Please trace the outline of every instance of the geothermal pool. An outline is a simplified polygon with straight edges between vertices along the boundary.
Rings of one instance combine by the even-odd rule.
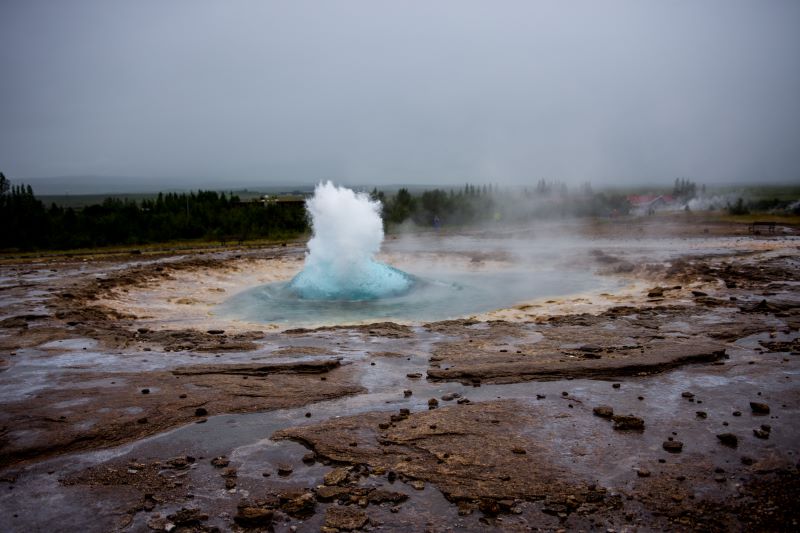
[[[367,195],[328,183],[320,183],[306,205],[313,231],[302,270],[289,281],[263,284],[239,293],[219,306],[216,315],[230,319],[286,325],[311,325],[350,324],[365,321],[432,321],[466,316],[512,306],[523,301],[574,294],[598,288],[603,282],[587,269],[563,268],[563,256],[559,262],[540,248],[530,250],[525,261],[517,259],[492,268],[465,268],[446,261],[434,266],[411,263],[399,268],[375,259],[384,241],[383,223],[380,216],[381,205]],[[455,252],[462,254],[484,248],[486,243],[473,243]],[[434,238],[430,243],[445,248],[454,244]],[[513,246],[518,252],[523,246]]]
[[[377,298],[349,299],[311,299],[298,297],[289,283],[281,282],[266,284],[241,292],[218,307],[219,316],[251,322],[306,325],[328,325],[380,320],[405,321],[432,321],[466,316],[512,306],[523,301],[574,294],[606,287],[613,281],[600,278],[584,270],[541,269],[534,272],[522,269],[506,269],[498,271],[464,272],[441,272],[435,278],[412,274],[412,285],[405,293]]]

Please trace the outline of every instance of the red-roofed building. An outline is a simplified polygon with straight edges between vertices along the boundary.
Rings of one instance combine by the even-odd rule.
[[[670,207],[674,203],[675,199],[672,195],[628,195],[627,199],[631,206],[633,212],[637,214],[654,214],[656,211],[663,210]]]

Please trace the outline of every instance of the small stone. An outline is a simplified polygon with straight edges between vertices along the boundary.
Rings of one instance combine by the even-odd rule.
[[[187,395],[186,394],[183,394],[179,395],[180,400],[181,399],[183,399],[187,398]]]
[[[696,411],[696,414],[697,418],[704,419],[708,418],[707,417],[707,413],[704,411]]]
[[[765,431],[762,429],[754,429],[753,432],[756,437],[760,439],[764,439],[765,440],[769,438],[770,433],[769,431]]]
[[[368,523],[369,519],[365,512],[351,507],[335,506],[336,505],[326,508],[324,527],[339,531],[340,530],[349,531],[361,529]]]
[[[168,519],[174,524],[183,528],[193,528],[200,525],[200,522],[208,520],[209,516],[196,509],[181,508],[180,510],[173,514],[167,516]]]
[[[693,393],[686,391],[681,394],[681,396],[684,398],[690,399],[694,398],[695,395]]]
[[[683,447],[683,443],[679,441],[671,440],[673,441],[664,441],[662,445],[663,449],[671,453],[680,453]]]
[[[603,350],[604,349],[600,346],[595,344],[586,344],[579,347],[578,350],[582,352],[593,353],[599,352]]]
[[[346,487],[334,486],[318,486],[315,491],[317,500],[323,502],[328,502],[342,498],[349,497],[350,488]]]
[[[316,456],[314,452],[309,452],[304,455],[302,459],[302,462],[306,464],[312,464],[316,462]]]
[[[441,400],[444,401],[451,401],[455,399],[456,399],[456,395],[452,393],[448,394],[446,394],[441,397]]]
[[[728,447],[735,448],[738,446],[738,437],[731,433],[724,433],[716,435],[721,444]]]
[[[311,413],[310,412],[306,412],[305,415],[306,418],[310,418],[311,417]]]
[[[526,454],[527,453],[525,449],[520,447],[516,447],[512,448],[512,453],[520,455]]]
[[[376,489],[368,494],[368,502],[378,504],[389,502],[390,503],[400,503],[406,501],[409,495],[398,492],[390,491],[382,489]]]
[[[200,407],[195,410],[195,416],[202,417],[202,416],[206,416],[208,415],[208,411],[204,408]]]
[[[648,298],[658,298],[663,297],[664,289],[661,287],[655,287],[648,292]]]
[[[640,468],[636,470],[638,478],[639,477],[648,477],[652,474],[651,473],[648,469],[644,468]]]
[[[618,430],[644,430],[645,426],[644,420],[638,417],[631,415],[615,415],[610,418],[614,421],[613,429]]]
[[[330,486],[339,485],[346,481],[348,477],[349,472],[348,468],[336,468],[332,470],[325,475],[323,479],[324,484]]]
[[[150,389],[148,388],[144,388],[142,389],[141,390],[141,394],[148,394],[150,393]]]
[[[277,472],[279,476],[284,477],[290,476],[293,472],[293,468],[291,466],[287,465],[279,465],[277,469]]]
[[[593,412],[594,415],[603,418],[610,418],[614,415],[612,407],[604,405],[594,407]]]
[[[564,397],[567,397],[568,396],[568,392],[564,391],[560,394]]]
[[[770,414],[770,409],[768,404],[759,402],[750,402],[751,411],[755,414]]]
[[[404,397],[408,397],[412,396],[413,392],[410,390],[405,390],[403,391]]]
[[[207,333],[211,335],[221,335],[225,333],[225,330],[217,329],[209,329],[211,330],[207,330]]]
[[[141,418],[140,417],[137,421],[138,424],[146,424],[148,423],[148,419],[145,417]]]
[[[418,379],[422,377],[422,374],[420,373],[408,373],[406,376],[411,379]]]
[[[622,386],[621,385],[620,383],[614,383],[612,386],[613,388],[618,389]]]
[[[424,481],[418,480],[413,480],[408,483],[416,490],[422,490],[426,487]]]
[[[741,412],[737,410],[738,411],[733,411],[732,416],[738,417],[741,416],[742,413]]]
[[[298,518],[307,518],[314,514],[316,503],[313,493],[309,491],[289,491],[279,495],[280,508],[289,515]]]
[[[429,409],[434,409],[438,407],[438,400],[434,398],[432,398],[428,400],[428,403]]]
[[[747,466],[749,466],[753,464],[755,460],[748,456],[742,456],[740,459],[741,463]]]
[[[225,456],[218,456],[211,460],[212,467],[213,466],[217,468],[224,468],[230,465],[230,460]]]

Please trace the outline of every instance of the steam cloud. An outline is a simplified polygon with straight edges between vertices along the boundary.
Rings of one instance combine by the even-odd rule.
[[[317,300],[367,300],[403,294],[413,286],[413,278],[408,274],[375,260],[374,256],[380,249],[384,237],[383,226],[380,214],[381,204],[363,193],[357,193],[350,189],[336,186],[329,181],[317,185],[313,197],[306,201],[306,208],[311,217],[313,235],[309,242],[303,270],[289,283],[289,287],[299,298]]]

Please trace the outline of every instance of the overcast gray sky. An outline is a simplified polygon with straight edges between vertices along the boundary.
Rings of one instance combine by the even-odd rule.
[[[0,0],[0,169],[13,180],[39,176],[82,175],[159,177],[188,184],[207,182],[309,183],[324,178],[367,184],[394,183],[533,182],[543,177],[571,182],[614,183],[670,182],[679,175],[707,183],[753,181],[800,182],[800,2],[794,0],[522,1],[354,1]]]

